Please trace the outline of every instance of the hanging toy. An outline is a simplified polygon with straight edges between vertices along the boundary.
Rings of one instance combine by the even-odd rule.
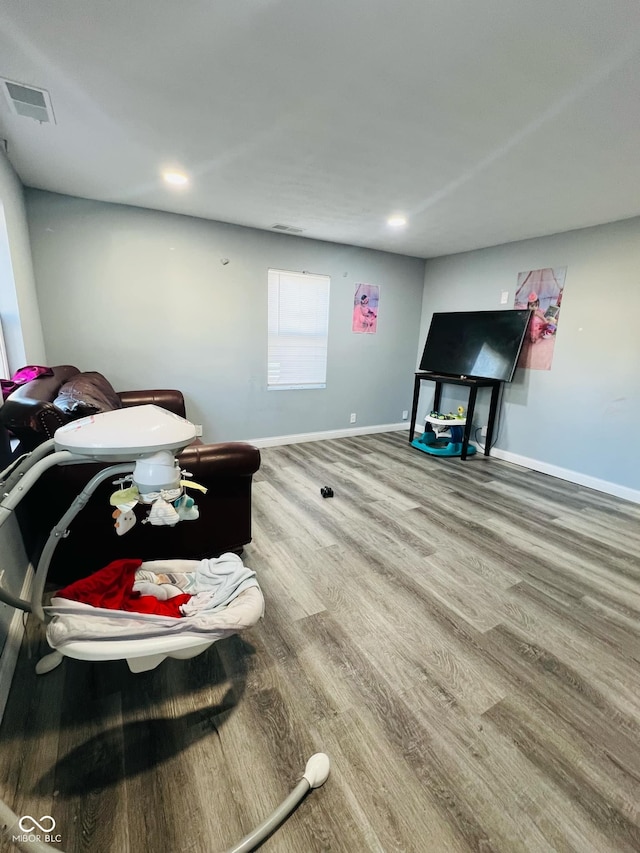
[[[109,500],[111,505],[119,507],[126,505],[135,506],[139,499],[139,491],[137,486],[133,485],[125,489],[122,487],[111,495]],[[120,481],[121,484],[126,481]]]
[[[154,526],[173,526],[182,520],[198,520],[199,511],[193,498],[184,493],[184,488],[193,488],[206,494],[207,488],[191,480],[181,480],[177,489],[161,490],[159,492],[140,494],[138,487],[131,484],[131,479],[125,478],[114,483],[120,486],[109,498],[110,504],[116,508],[112,514],[115,521],[116,533],[121,536],[133,527],[137,520],[133,509],[140,503],[152,506],[142,524],[148,523]],[[191,476],[186,472],[182,472],[183,476]],[[124,483],[130,484],[125,488]]]
[[[161,497],[159,497],[153,503],[147,518],[142,522],[151,524],[154,526],[173,526],[179,522],[180,518],[173,506]]]
[[[175,501],[173,505],[179,517],[179,519],[184,521],[191,520],[197,520],[199,517],[199,511],[193,498],[185,494]]]
[[[119,489],[111,495],[109,500],[111,505],[117,507],[111,515],[115,520],[115,528],[117,535],[121,536],[133,527],[137,520],[133,510],[138,503],[139,495],[138,489],[135,485],[125,489],[121,487],[125,481],[121,479]]]
[[[123,510],[116,508],[111,516],[115,519],[115,528],[117,535],[121,536],[133,527],[137,520],[135,514],[132,509],[127,509]]]
[[[191,480],[180,480],[180,486],[187,488],[194,488],[206,494],[208,490],[207,487],[204,486]]]

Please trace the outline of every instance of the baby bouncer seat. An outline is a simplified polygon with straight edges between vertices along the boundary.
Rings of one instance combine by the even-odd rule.
[[[133,673],[155,668],[167,657],[187,659],[206,651],[214,642],[254,626],[264,614],[264,599],[254,572],[242,565],[241,559],[232,553],[208,560],[129,561],[123,568],[125,599],[136,584],[153,584],[155,578],[168,575],[183,589],[199,590],[194,596],[182,595],[181,618],[158,613],[98,606],[77,595],[74,583],[53,598],[49,606],[42,605],[49,564],[57,544],[100,483],[114,476],[127,475],[145,497],[157,488],[158,500],[183,480],[176,463],[157,453],[171,454],[190,442],[196,429],[187,421],[155,406],[145,406],[86,417],[59,429],[53,437],[0,473],[4,496],[0,502],[0,527],[4,524],[44,471],[55,465],[99,458],[116,461],[93,476],[52,530],[40,556],[29,601],[14,596],[0,587],[0,602],[33,614],[46,625],[47,640],[53,651],[39,662],[35,670],[41,675],[59,664],[65,656],[89,661],[126,660]],[[309,759],[303,777],[290,794],[263,823],[231,849],[235,853],[252,850],[286,818],[311,788],[324,784],[329,772],[329,758],[320,752]],[[6,836],[19,819],[4,802],[0,802],[0,819]],[[40,842],[30,843],[20,849],[39,850],[57,849]],[[209,585],[196,607],[192,602],[203,592],[201,582],[206,574]],[[138,462],[145,459],[144,474],[136,475]],[[105,591],[95,578],[90,583]]]

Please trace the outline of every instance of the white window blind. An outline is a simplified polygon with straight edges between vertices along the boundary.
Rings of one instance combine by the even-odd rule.
[[[269,390],[317,389],[326,387],[326,377],[328,337],[330,277],[321,275],[269,269],[268,274],[268,377],[267,386]]]

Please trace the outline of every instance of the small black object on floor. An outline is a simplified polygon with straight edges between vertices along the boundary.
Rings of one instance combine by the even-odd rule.
[[[325,486],[321,487],[320,492],[323,498],[329,498],[334,496],[334,493],[332,488],[328,486]]]

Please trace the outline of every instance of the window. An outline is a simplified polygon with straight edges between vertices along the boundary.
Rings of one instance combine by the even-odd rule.
[[[0,378],[6,379],[10,378],[6,341],[2,327],[3,322],[9,338],[9,331],[13,326],[19,333],[21,329],[17,304],[17,296],[12,264],[4,204],[0,198]],[[16,340],[14,340],[14,350],[16,350]]]
[[[326,387],[330,280],[328,276],[269,269],[268,274],[268,390],[320,389]]]
[[[0,378],[6,379],[10,378],[6,347],[2,329],[2,324],[0,319]]]

